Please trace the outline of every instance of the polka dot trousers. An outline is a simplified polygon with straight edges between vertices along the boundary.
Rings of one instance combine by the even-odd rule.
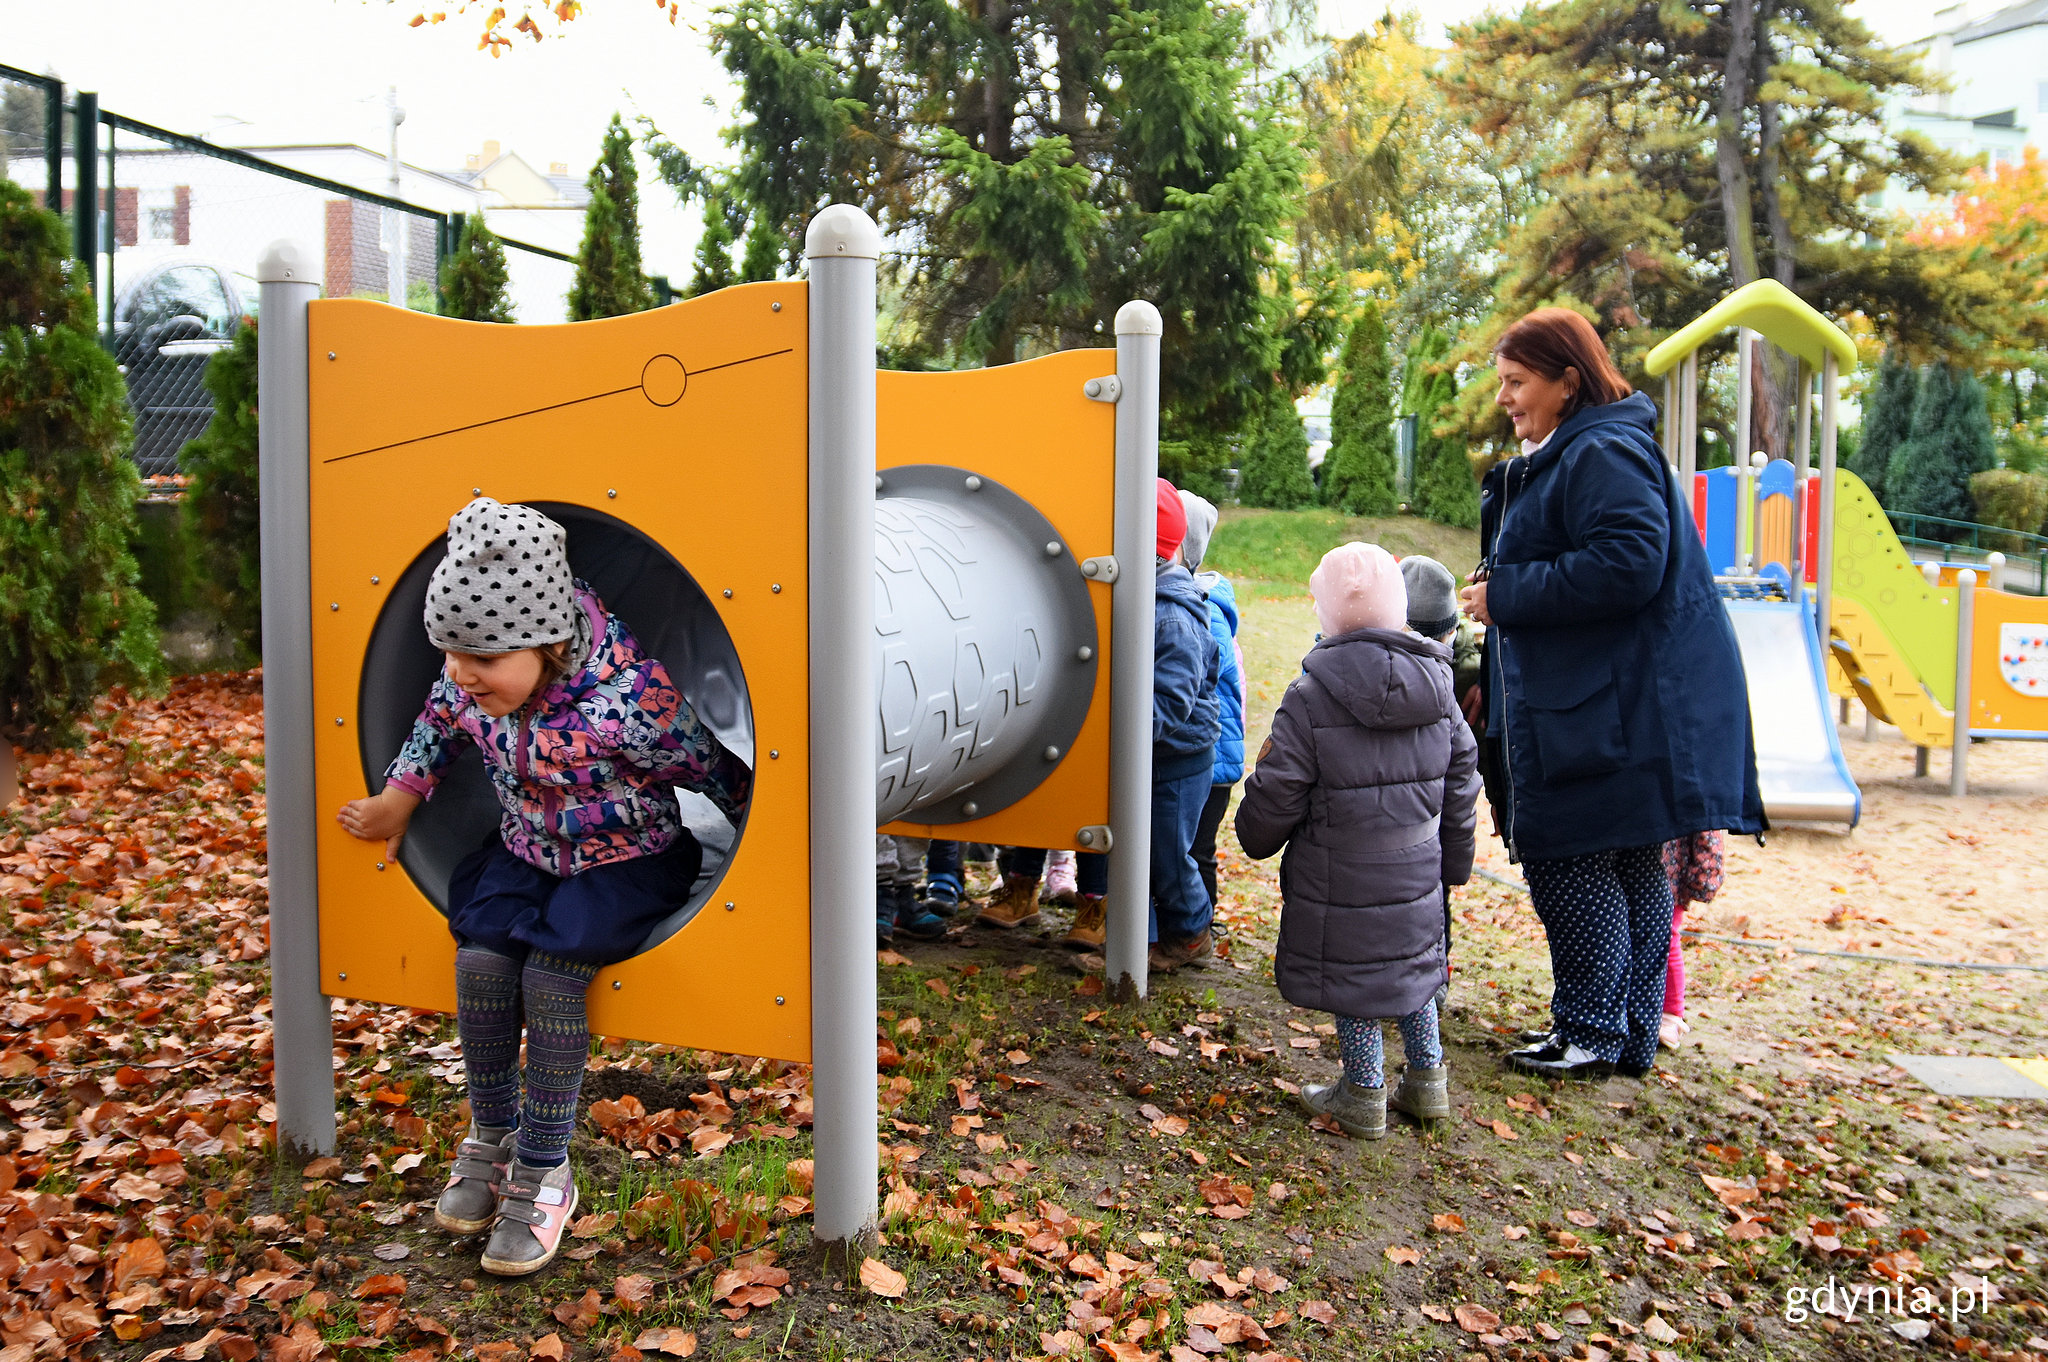
[[[1381,1021],[1334,1015],[1345,1078],[1358,1088],[1382,1088],[1386,1084],[1384,1046]],[[1438,1068],[1443,1062],[1436,1005],[1433,998],[1418,1011],[1398,1019],[1407,1066],[1411,1069]]]
[[[1524,869],[1535,911],[1547,931],[1553,972],[1552,1024],[1563,1038],[1608,1061],[1644,1068],[1655,1062],[1672,932],[1673,896],[1657,844],[1565,859],[1526,861]]]

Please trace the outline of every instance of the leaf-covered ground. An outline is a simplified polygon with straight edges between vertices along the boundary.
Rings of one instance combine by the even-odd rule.
[[[0,954],[0,1359],[616,1358],[1189,1359],[1900,1357],[1924,1353],[2001,1359],[2048,1353],[2048,1163],[2038,1107],[1936,1098],[1885,1059],[1896,1048],[2027,1055],[2045,1050],[2041,975],[1935,971],[1703,946],[1692,953],[1693,1005],[1715,1019],[1652,1080],[1562,1089],[1504,1071],[1508,1033],[1541,1017],[1548,970],[1535,921],[1512,889],[1483,881],[1457,895],[1456,982],[1447,1033],[1457,1119],[1371,1145],[1311,1127],[1290,1100],[1295,1086],[1336,1072],[1328,1018],[1289,1009],[1272,990],[1269,953],[1279,903],[1273,869],[1225,851],[1227,961],[1162,981],[1146,1003],[1113,1007],[1047,943],[979,930],[882,960],[883,1242],[852,1284],[828,1277],[810,1250],[807,1071],[799,1066],[655,1046],[600,1046],[576,1149],[586,1212],[562,1260],[533,1280],[500,1283],[431,1226],[431,1203],[463,1121],[459,1051],[448,1018],[336,1002],[336,1079],[345,1119],[338,1156],[298,1168],[278,1159],[270,1135],[259,680],[253,675],[187,678],[162,702],[111,697],[82,750],[27,759],[28,798],[0,817],[0,878],[12,915]]]

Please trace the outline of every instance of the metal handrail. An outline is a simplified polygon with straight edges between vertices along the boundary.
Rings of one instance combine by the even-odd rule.
[[[1901,539],[1907,538],[1921,523],[1971,531],[1969,547],[1984,549],[1979,537],[1985,534],[1998,535],[2034,546],[2023,552],[2048,551],[2048,535],[2039,534],[1991,525],[1917,513],[1898,512],[1887,510],[1886,514],[1898,529]],[[1956,541],[1938,541],[1950,544]]]

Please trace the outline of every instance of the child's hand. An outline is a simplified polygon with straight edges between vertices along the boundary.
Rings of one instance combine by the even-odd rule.
[[[384,840],[386,844],[386,859],[394,862],[413,812],[421,801],[419,797],[396,786],[388,786],[377,795],[347,802],[337,814],[337,821],[352,836],[365,840]]]

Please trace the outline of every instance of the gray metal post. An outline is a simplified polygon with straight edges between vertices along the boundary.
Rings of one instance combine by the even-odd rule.
[[[1752,368],[1755,333],[1746,327],[1738,329],[1736,354],[1737,358],[1737,409],[1734,434],[1734,447],[1731,451],[1735,466],[1746,469],[1754,438],[1752,431],[1753,408]]]
[[[873,928],[873,867],[876,802],[877,648],[874,621],[876,430],[876,273],[882,238],[874,222],[857,207],[835,203],[814,217],[805,236],[809,275],[808,514],[811,973],[815,1180],[814,1237],[830,1262],[850,1273],[876,1241],[878,1222],[876,1013],[877,991]]]
[[[1816,606],[1816,627],[1823,657],[1828,656],[1831,640],[1832,575],[1836,501],[1838,359],[1830,349],[1824,357],[1822,372],[1818,526],[1814,570]]]
[[[315,256],[294,240],[278,240],[263,252],[257,268],[263,324],[259,331],[259,466],[268,881],[276,1106],[280,1146],[303,1155],[332,1153],[336,1139],[332,1025],[319,967],[310,596],[308,304],[320,294],[320,273]]]
[[[1664,381],[1663,419],[1661,433],[1663,450],[1667,464],[1675,468],[1678,461],[1677,453],[1682,419],[1677,396],[1680,367],[1667,371]]]
[[[1950,792],[1952,797],[1960,798],[1967,794],[1970,738],[1971,681],[1974,625],[1974,600],[1977,578],[1975,570],[1965,568],[1957,574],[1957,622],[1958,634],[1955,659],[1955,683]]]
[[[1681,397],[1683,420],[1679,449],[1679,470],[1685,499],[1689,505],[1693,494],[1693,482],[1698,466],[1698,384],[1697,351],[1687,354],[1681,365]]]
[[[1792,550],[1792,577],[1795,593],[1803,588],[1806,555],[1804,528],[1808,507],[1807,481],[1811,466],[1811,428],[1813,371],[1803,359],[1795,359],[1796,377],[1795,388],[1798,398],[1795,438]]]
[[[1113,998],[1142,998],[1148,990],[1148,943],[1151,776],[1151,705],[1153,688],[1157,477],[1158,473],[1158,402],[1162,324],[1158,310],[1149,302],[1135,300],[1122,305],[1115,319],[1119,389],[1115,419],[1115,500],[1113,550],[1120,570],[1112,589],[1112,613],[1110,818],[1113,840],[1105,940],[1105,975]]]

